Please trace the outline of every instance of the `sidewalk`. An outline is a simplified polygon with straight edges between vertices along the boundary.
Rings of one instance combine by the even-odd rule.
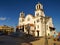
[[[44,38],[40,38],[42,39],[31,42],[32,44],[33,45],[45,45],[45,39]],[[57,45],[60,44],[60,42],[56,41],[53,41],[53,39],[48,39],[48,45],[54,45],[55,42]]]

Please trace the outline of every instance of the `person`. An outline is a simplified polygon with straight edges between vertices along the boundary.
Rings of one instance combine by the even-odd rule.
[[[56,33],[54,31],[54,41],[56,41]]]

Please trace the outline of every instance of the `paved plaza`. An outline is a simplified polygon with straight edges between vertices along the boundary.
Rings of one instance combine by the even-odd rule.
[[[30,39],[28,38],[29,39],[25,38],[25,39],[21,37],[15,37],[7,36],[3,35],[5,36],[0,36],[0,45],[44,45],[45,38],[44,40],[44,38],[40,38],[35,40],[36,39],[32,40],[33,38]],[[60,45],[60,42],[56,41],[53,41],[53,39],[48,39],[48,45],[54,45],[55,42],[57,44],[55,45]]]

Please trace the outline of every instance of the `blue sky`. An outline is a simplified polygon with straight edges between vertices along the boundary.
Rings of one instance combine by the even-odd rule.
[[[45,15],[48,16],[52,17],[53,21],[53,23],[57,31],[60,31],[60,26],[59,28],[60,24],[60,19],[59,21],[60,17],[60,0],[0,0],[0,25],[5,25],[12,26],[16,27],[14,26],[18,25],[19,12],[20,13],[22,11],[24,11],[26,15],[30,13],[30,14],[34,15],[35,7],[35,5],[39,2],[43,4],[44,8]]]

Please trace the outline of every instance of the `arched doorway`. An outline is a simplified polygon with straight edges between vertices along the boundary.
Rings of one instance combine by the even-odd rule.
[[[37,29],[37,37],[39,37],[39,31]]]

